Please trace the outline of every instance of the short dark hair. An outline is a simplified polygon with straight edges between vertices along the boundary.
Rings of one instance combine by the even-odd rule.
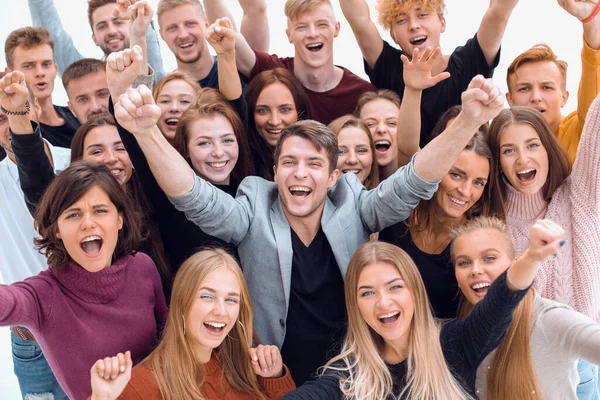
[[[14,54],[17,47],[21,46],[25,49],[29,49],[41,45],[46,45],[50,46],[54,54],[54,42],[48,30],[42,27],[24,27],[13,31],[9,34],[5,42],[5,55],[7,66],[13,70]]]
[[[95,11],[99,8],[104,6],[108,4],[116,4],[118,0],[88,0],[88,18],[90,26],[93,32],[94,29],[92,16]]]
[[[73,80],[81,78],[93,73],[101,71],[106,72],[106,62],[101,60],[90,58],[84,58],[70,64],[64,71],[62,76],[62,80],[65,91],[67,91],[69,83]]]
[[[319,152],[323,149],[325,150],[329,164],[329,173],[333,172],[337,167],[337,163],[339,152],[337,137],[328,127],[321,123],[313,120],[303,120],[294,123],[283,129],[278,139],[274,153],[274,157],[275,165],[277,165],[281,152],[282,147],[285,140],[290,137],[296,136],[307,140],[311,142]]]
[[[46,190],[35,215],[35,226],[39,233],[40,237],[33,240],[41,253],[46,255],[49,267],[58,270],[64,269],[68,264],[71,258],[62,241],[57,237],[58,225],[58,219],[63,212],[77,201],[94,186],[99,186],[107,195],[123,218],[123,228],[119,231],[117,244],[113,256],[113,260],[135,252],[142,239],[142,234],[139,227],[140,217],[136,209],[123,189],[105,164],[82,161],[74,162],[57,176]]]

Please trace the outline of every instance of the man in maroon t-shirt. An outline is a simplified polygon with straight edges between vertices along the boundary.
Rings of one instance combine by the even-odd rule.
[[[252,49],[241,35],[236,34],[236,58],[238,70],[249,79],[263,71],[279,67],[291,70],[307,90],[313,119],[326,124],[336,118],[345,114],[353,113],[358,99],[364,92],[376,90],[374,86],[342,67],[333,64],[333,39],[339,35],[340,25],[336,20],[330,0],[287,0],[285,5],[288,27],[286,31],[289,41],[295,46],[295,57],[282,58]]]

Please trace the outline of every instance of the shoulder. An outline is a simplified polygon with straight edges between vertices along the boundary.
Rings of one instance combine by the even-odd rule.
[[[350,86],[350,85],[359,87],[367,91],[374,91],[376,90],[375,86],[370,83],[362,78],[358,76],[346,68],[345,67],[337,66],[342,69],[343,73],[342,79],[338,86]]]
[[[260,72],[264,70],[272,68],[281,67],[289,69],[293,69],[294,61],[294,57],[280,57],[275,54],[270,54],[254,49],[253,50],[256,57],[257,65],[260,65]]]
[[[131,378],[126,387],[118,399],[123,400],[134,400],[132,399],[148,400],[161,399],[160,391],[157,380],[152,372],[148,367],[138,366],[133,368]]]
[[[71,150],[67,148],[59,147],[53,145],[46,141],[49,149],[52,156],[54,170],[56,174],[60,173],[63,170],[70,164],[71,154]]]
[[[156,265],[150,256],[145,253],[139,251],[134,254],[128,255],[120,258],[114,262],[125,262],[128,268],[134,268],[138,271],[146,273],[150,269],[157,271]]]
[[[333,187],[329,189],[328,193],[328,197],[335,202],[335,200],[343,200],[348,197],[357,197],[362,191],[367,189],[362,184],[355,174],[349,173],[351,174],[344,174],[339,177],[336,183]]]

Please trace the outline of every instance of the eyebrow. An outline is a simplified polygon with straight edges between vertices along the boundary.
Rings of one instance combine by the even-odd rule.
[[[540,140],[542,140],[538,138],[534,137],[526,140],[525,143],[529,143],[533,141]],[[507,143],[505,144],[504,144],[500,147],[514,146],[514,144],[512,143]]]
[[[201,287],[200,290],[204,290],[214,294],[215,294],[218,292],[214,289],[209,287],[203,286],[205,287]],[[235,292],[228,292],[227,295],[230,296],[241,297],[239,293]]]
[[[497,249],[495,248],[486,248],[488,249],[481,250],[479,253],[480,255],[483,254],[490,252],[502,253]],[[472,258],[468,256],[463,254],[459,254],[454,258],[457,260],[461,258],[469,259]]]
[[[77,207],[71,207],[62,212],[64,213],[72,211],[81,211],[81,208]],[[97,204],[93,206],[92,205],[92,209],[106,208],[108,205],[101,203],[102,204]]]
[[[403,279],[399,277],[397,278],[395,278],[387,282],[386,282],[384,286],[387,286],[397,281],[402,281]],[[367,285],[363,285],[359,287],[358,290],[365,289],[372,289],[373,287],[374,286]]]
[[[87,150],[91,148],[103,148],[106,146],[103,144],[92,144],[88,146],[87,146],[86,150]],[[112,143],[113,146],[116,145],[122,144],[122,141],[117,141]]]

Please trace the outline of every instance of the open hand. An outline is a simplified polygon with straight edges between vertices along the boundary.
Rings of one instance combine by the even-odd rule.
[[[485,79],[482,75],[477,75],[471,81],[466,91],[463,92],[461,97],[462,101],[462,110],[461,114],[477,123],[477,126],[483,125],[498,115],[502,109],[504,102],[504,98],[500,90],[496,87],[494,87],[491,79]]]
[[[403,72],[403,79],[406,86],[416,90],[423,90],[433,86],[442,81],[450,77],[450,73],[446,72],[443,72],[435,76],[430,75],[432,68],[435,62],[441,55],[441,50],[439,47],[434,50],[430,49],[432,48],[428,46],[421,56],[419,49],[415,48],[412,55],[412,59],[409,59],[406,55],[402,54],[401,59],[404,65]]]
[[[235,48],[235,39],[232,22],[227,18],[219,18],[211,25],[206,29],[205,34],[206,39],[208,42],[214,49],[217,55],[227,53],[233,51]]]
[[[29,93],[26,85],[24,73],[18,71],[14,71],[6,74],[0,81],[0,105],[5,109],[12,112],[25,111]]]
[[[140,72],[140,68],[143,59],[143,55],[141,47],[136,45],[133,48],[111,53],[107,58],[106,66],[107,80],[111,95],[116,98],[126,91],[132,84]]]
[[[255,374],[266,378],[281,377],[283,366],[281,355],[279,349],[275,346],[266,346],[260,345],[255,348],[250,348],[251,363]]]
[[[114,104],[115,112],[115,116],[119,124],[136,136],[139,135],[149,134],[151,130],[156,124],[161,114],[161,109],[155,103],[150,90],[144,85],[140,85],[137,89],[130,88],[123,94],[119,97],[118,102]]]
[[[565,233],[561,226],[550,220],[546,219],[542,219],[535,222],[530,231],[529,246],[526,251],[528,257],[535,262],[541,262],[545,261],[558,252],[560,248],[564,245]]]
[[[92,395],[92,400],[97,399],[116,399],[122,393],[130,379],[133,365],[130,352],[128,350],[125,354],[120,353],[116,356],[98,360],[92,367],[90,373],[91,377]]]

